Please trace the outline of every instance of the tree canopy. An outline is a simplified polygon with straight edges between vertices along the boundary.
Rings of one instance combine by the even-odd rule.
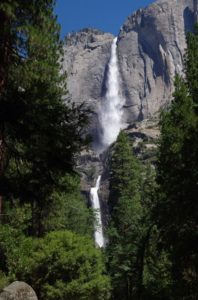
[[[66,78],[61,69],[61,42],[59,36],[59,27],[53,12],[55,2],[42,0],[25,2],[18,0],[16,1],[1,1],[0,8],[0,15],[3,26],[2,33],[3,42],[1,46],[2,57],[9,57],[4,59],[1,75],[4,79],[0,92],[0,100],[1,110],[0,114],[1,162],[0,195],[7,199],[19,198],[22,202],[31,202],[33,210],[38,207],[42,208],[60,182],[59,178],[74,171],[75,159],[76,155],[86,143],[85,128],[88,121],[87,115],[82,107],[69,102],[66,97]],[[42,233],[42,228],[33,228],[36,234]]]
[[[185,62],[186,78],[176,77],[175,90],[173,101],[168,111],[163,113],[161,119],[161,136],[159,146],[159,157],[157,173],[157,180],[159,184],[159,199],[155,216],[158,223],[165,247],[171,254],[171,259],[173,263],[172,272],[174,283],[173,287],[175,299],[195,299],[198,292],[196,284],[198,271],[197,257],[198,223],[197,197],[198,193],[198,113],[197,107],[198,69],[198,62],[197,58],[198,48],[198,32],[196,25],[194,33],[189,33],[187,37],[187,49],[185,57]]]

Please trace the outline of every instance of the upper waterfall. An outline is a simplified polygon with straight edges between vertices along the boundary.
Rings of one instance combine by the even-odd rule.
[[[107,90],[105,98],[101,105],[99,112],[99,120],[101,128],[100,138],[100,142],[102,150],[106,149],[107,147],[115,141],[120,131],[124,127],[123,116],[123,112],[122,108],[126,100],[121,96],[120,91],[119,73],[117,53],[117,36],[113,41],[111,48],[111,57],[108,65],[107,84],[106,83]]]

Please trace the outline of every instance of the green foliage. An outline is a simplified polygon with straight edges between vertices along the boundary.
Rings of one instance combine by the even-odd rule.
[[[102,259],[101,252],[95,248],[91,240],[85,237],[81,237],[69,231],[61,231],[57,232],[51,232],[44,239],[39,239],[35,242],[31,257],[28,261],[27,268],[21,275],[22,278],[31,284],[38,294],[39,299],[57,300],[66,299],[91,299],[98,299],[102,300],[109,299],[110,283],[108,277],[104,273],[104,265]]]
[[[132,193],[135,194],[139,189],[139,182],[140,178],[135,175],[141,171],[139,171],[140,167],[136,158],[134,155],[132,155],[131,145],[126,134],[122,131],[118,136],[116,144],[113,150],[113,154],[111,159],[110,166],[111,171],[110,178],[110,200],[114,207],[117,201],[120,197],[131,197]]]
[[[121,132],[118,137],[116,144],[113,150],[111,161],[110,190],[110,199],[112,207],[112,215],[109,233],[109,244],[107,249],[108,263],[109,270],[112,278],[113,291],[115,299],[127,299],[135,295],[137,286],[137,262],[138,244],[142,236],[142,227],[140,224],[143,210],[142,210],[140,190],[141,185],[140,176],[140,167],[137,160],[133,154],[130,143],[127,136],[124,132]]]
[[[197,83],[198,79],[198,50],[197,52],[198,46],[198,24],[196,24],[195,27],[194,33],[188,33],[187,38],[187,48],[185,58],[185,66],[186,76],[187,82],[186,82],[195,107],[196,107],[196,113],[198,113],[198,87]]]
[[[39,299],[60,299],[92,299],[105,300],[110,298],[110,282],[108,277],[103,273],[105,272],[102,254],[99,250],[95,248],[91,239],[77,235],[69,231],[55,231],[50,233],[43,238],[37,239],[26,237],[19,231],[8,225],[0,226],[0,252],[1,258],[0,267],[1,271],[0,283],[2,287],[6,284],[15,280],[23,280],[29,283],[36,291]]]
[[[148,243],[146,248],[145,255],[144,267],[143,280],[143,291],[140,299],[164,300],[175,299],[171,296],[172,294],[172,285],[171,268],[172,266],[170,258],[169,253],[160,247],[161,238],[160,233],[156,225],[154,225],[151,229]]]
[[[4,167],[1,171],[0,186],[0,193],[7,199],[18,198],[23,202],[31,203],[33,209],[40,209],[39,215],[54,191],[58,187],[60,180],[66,173],[71,173],[74,167],[76,154],[86,142],[84,130],[88,120],[83,105],[76,106],[65,99],[66,91],[65,87],[66,79],[59,64],[61,51],[61,43],[59,39],[59,27],[53,13],[54,1],[39,0],[36,5],[33,0],[26,2],[18,0],[13,2],[2,1],[0,9],[3,16],[9,17],[9,21],[3,25],[8,29],[5,35],[6,42],[9,46],[9,62],[4,67],[7,73],[6,81],[3,91],[0,91],[0,103],[1,107],[0,118],[0,137],[4,142]],[[35,227],[38,220],[34,219],[32,232],[37,235],[42,233],[42,228]],[[37,216],[33,212],[33,217]]]
[[[9,201],[5,201],[4,206],[4,214],[1,219],[2,220],[2,224],[11,226],[22,233],[27,233],[31,223],[31,209],[30,204],[25,204],[21,205],[19,200],[16,200],[11,203]]]
[[[198,48],[198,33],[196,26],[195,34],[190,33],[187,38],[187,50],[185,60],[186,80],[176,77],[174,98],[170,109],[161,116],[161,136],[159,146],[159,158],[157,174],[157,178],[159,185],[159,190],[158,201],[155,212],[155,217],[158,223],[158,225],[166,251],[169,251],[172,263],[172,277],[174,281],[173,288],[174,299],[196,299],[198,292],[196,283],[198,274],[197,263],[197,251],[196,247],[198,238],[197,230],[198,224],[197,202],[198,186],[198,116],[197,112],[198,70],[198,62],[197,58]]]
[[[47,232],[55,230],[61,230],[66,229],[78,233],[82,235],[91,235],[92,231],[93,223],[93,215],[91,210],[87,208],[87,204],[85,199],[80,193],[80,181],[78,176],[65,175],[60,181],[58,190],[56,189],[49,199],[45,204],[45,207],[43,207],[41,221],[44,232]]]
[[[3,272],[3,276],[6,277],[8,281],[12,281],[17,279],[20,273],[24,272],[27,268],[28,262],[28,258],[31,253],[33,243],[32,238],[27,238],[23,233],[9,225],[1,225],[0,230],[0,245],[1,263],[0,268]]]
[[[0,273],[0,293],[2,289],[9,285],[9,279],[1,270]]]
[[[161,240],[160,233],[158,230],[153,212],[157,202],[156,191],[157,187],[155,169],[148,162],[145,166],[140,164],[132,151],[132,146],[126,134],[122,132],[119,136],[113,151],[111,162],[110,176],[110,186],[111,188],[110,197],[112,208],[111,220],[109,232],[109,242],[106,253],[108,270],[112,279],[113,299],[138,299],[167,300],[171,299],[172,280],[171,275],[171,269],[172,265],[170,260],[169,253],[162,249],[159,245]]]
[[[193,182],[193,171],[196,167],[196,156],[193,160],[194,153],[190,150],[189,143],[193,138],[196,127],[196,117],[194,112],[192,100],[188,94],[186,86],[183,80],[177,77],[176,82],[176,87],[174,95],[175,99],[169,111],[163,114],[162,119],[161,136],[159,148],[158,180],[163,191],[167,196],[167,201],[171,202],[171,205],[168,205],[162,200],[161,208],[163,212],[162,216],[168,220],[172,225],[176,225],[176,222],[181,223],[179,217],[184,218],[178,215],[178,220],[175,216],[177,215],[179,205],[185,206],[185,211],[189,206],[189,198],[194,197],[190,186]],[[163,208],[163,202],[166,205]],[[174,227],[176,231],[178,228]]]

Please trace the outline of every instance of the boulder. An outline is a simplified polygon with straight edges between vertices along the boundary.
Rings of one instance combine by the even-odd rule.
[[[14,282],[5,288],[3,290],[0,294],[0,300],[38,300],[36,294],[32,288],[27,284],[24,282],[16,281]]]

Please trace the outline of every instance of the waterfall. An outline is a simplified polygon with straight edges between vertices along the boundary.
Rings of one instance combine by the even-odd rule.
[[[107,91],[103,102],[98,113],[101,130],[99,138],[100,139],[97,151],[101,152],[108,148],[109,145],[116,141],[118,135],[120,131],[120,129],[124,128],[123,116],[123,112],[122,110],[125,100],[120,94],[119,72],[117,54],[117,37],[113,41],[111,48],[111,55],[108,67],[107,81],[106,88],[107,86]],[[96,214],[95,231],[94,236],[96,245],[103,248],[105,244],[104,240],[101,215],[100,203],[98,195],[98,191],[100,184],[101,176],[99,176],[96,183],[95,187],[91,188],[90,193],[90,197],[92,205],[92,208],[96,210]]]
[[[100,186],[100,184],[101,176],[99,176],[96,182],[96,186],[90,189],[90,196],[92,207],[95,211],[95,219],[96,217],[95,226],[94,225],[95,229],[94,235],[96,246],[103,247],[104,247],[104,239],[102,225],[101,215],[100,204],[98,194],[98,190]]]
[[[106,95],[104,100],[99,111],[99,120],[101,129],[100,140],[102,150],[104,150],[111,144],[115,141],[120,131],[120,129],[124,128],[123,115],[123,111],[122,109],[125,102],[125,99],[121,96],[120,91],[119,72],[117,54],[117,38],[114,38],[111,48],[111,54],[110,61],[108,67],[107,82],[107,86],[106,84],[107,90]]]

